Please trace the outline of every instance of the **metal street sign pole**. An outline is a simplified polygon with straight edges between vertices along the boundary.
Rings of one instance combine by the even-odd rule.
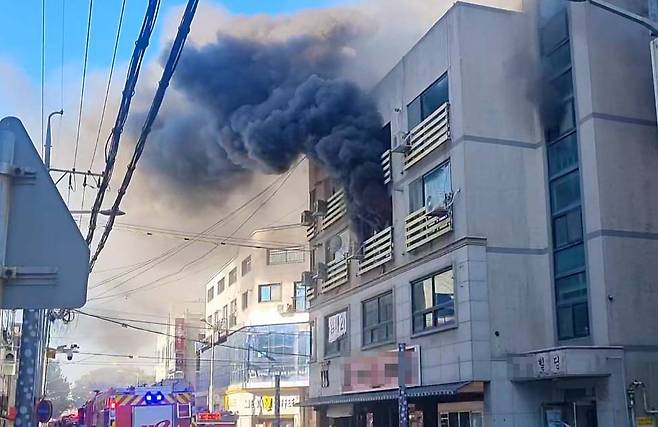
[[[281,427],[281,412],[280,414],[281,406],[281,394],[280,385],[281,375],[280,371],[277,371],[274,377],[275,387],[275,394],[274,398],[275,400],[274,404],[275,420],[275,427]]]
[[[408,408],[408,402],[406,384],[406,343],[398,343],[398,378],[399,392],[398,396],[399,404],[399,427],[408,427],[409,423]]]

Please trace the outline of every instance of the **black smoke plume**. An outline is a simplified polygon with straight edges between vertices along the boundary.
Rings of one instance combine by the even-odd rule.
[[[319,162],[345,189],[349,215],[355,225],[381,226],[388,220],[390,209],[380,159],[386,147],[381,137],[382,120],[372,100],[355,84],[339,77],[341,71],[350,57],[347,44],[355,35],[351,27],[338,25],[327,34],[294,36],[284,41],[265,41],[219,34],[215,43],[200,47],[187,47],[181,58],[173,82],[176,91],[184,95],[193,111],[164,115],[160,120],[160,126],[153,138],[158,140],[151,146],[151,164],[176,177],[180,185],[200,186],[232,179],[249,171],[259,171],[278,174],[287,171],[303,154]]]

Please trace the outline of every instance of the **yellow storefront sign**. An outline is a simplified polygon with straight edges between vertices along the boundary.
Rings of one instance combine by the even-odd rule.
[[[636,423],[637,427],[655,427],[654,417],[648,417],[644,416],[646,417],[638,417],[636,421],[638,421]]]
[[[262,396],[262,405],[264,410],[270,412],[268,411],[272,411],[273,405],[273,400],[274,400],[272,396]]]

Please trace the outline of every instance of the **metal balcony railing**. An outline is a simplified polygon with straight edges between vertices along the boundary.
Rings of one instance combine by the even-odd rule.
[[[311,240],[317,236],[318,232],[318,228],[317,221],[314,221],[313,224],[312,224],[307,227],[307,231],[306,235],[308,240]]]
[[[369,271],[390,261],[393,259],[393,231],[392,227],[388,227],[366,240],[363,244],[363,258],[360,260],[358,273],[362,274]]]
[[[405,157],[404,167],[406,170],[418,162],[432,151],[444,143],[450,140],[449,109],[449,104],[445,103],[413,129],[411,131],[410,148]]]
[[[327,212],[323,220],[322,228],[325,229],[329,228],[330,226],[338,221],[345,215],[346,211],[346,207],[344,195],[344,191],[340,190],[327,199]]]
[[[381,156],[381,161],[384,174],[384,183],[387,184],[391,181],[392,177],[391,172],[391,152],[390,150],[386,150]]]
[[[349,281],[349,259],[339,259],[341,260],[336,260],[327,264],[327,279],[322,282],[322,292],[326,292],[330,290],[335,289],[345,284]]]
[[[407,216],[405,220],[405,225],[406,247],[407,251],[413,250],[447,233],[452,230],[452,219],[450,215],[441,218],[427,215],[424,207]]]

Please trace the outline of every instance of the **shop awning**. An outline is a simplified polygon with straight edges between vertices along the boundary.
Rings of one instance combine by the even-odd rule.
[[[339,395],[325,396],[310,398],[300,402],[299,406],[308,407],[344,404],[393,400],[398,398],[398,389],[363,392],[352,393]],[[408,399],[438,396],[455,396],[463,389],[472,383],[470,382],[453,383],[411,387],[407,388]]]

